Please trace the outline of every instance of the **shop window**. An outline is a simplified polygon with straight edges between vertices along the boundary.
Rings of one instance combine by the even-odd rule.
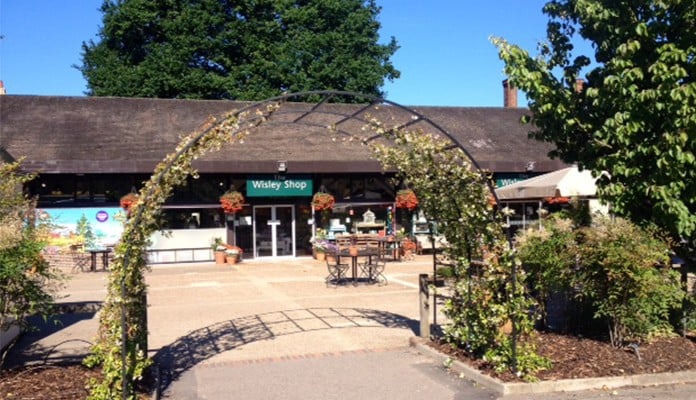
[[[162,212],[163,229],[188,229],[211,228],[219,228],[225,226],[225,217],[221,210],[216,208],[184,208],[170,209],[164,208]]]
[[[365,200],[386,199],[393,199],[395,195],[395,191],[392,185],[388,183],[385,177],[369,177],[365,179]]]
[[[91,203],[117,203],[121,196],[131,191],[134,187],[139,188],[144,180],[149,178],[145,175],[98,174],[86,175],[62,174],[46,174],[38,177],[28,185],[31,195],[39,195],[39,202],[40,206],[78,204],[87,205]]]
[[[395,191],[392,185],[388,183],[388,177],[383,175],[378,176],[370,175],[365,176],[360,175],[348,177],[322,177],[319,181],[317,191],[323,186],[327,191],[335,196],[337,202],[361,201],[380,200],[384,201],[393,199]]]

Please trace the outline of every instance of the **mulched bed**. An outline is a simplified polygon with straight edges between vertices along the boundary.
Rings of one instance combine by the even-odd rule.
[[[537,338],[537,349],[540,354],[552,360],[553,365],[550,370],[540,371],[536,375],[539,380],[551,380],[604,377],[691,370],[696,370],[696,342],[693,337],[683,337],[661,338],[640,345],[638,351],[640,358],[629,348],[615,349],[607,342],[586,338],[550,333],[540,333]],[[453,358],[467,363],[489,375],[506,382],[520,382],[523,381],[511,372],[497,373],[484,361],[470,359],[463,351],[453,349],[448,344],[431,342],[428,344]]]
[[[0,400],[81,400],[86,399],[89,393],[87,387],[91,378],[100,379],[100,369],[91,369],[79,364],[67,364],[65,365],[49,365],[25,367],[0,371]],[[139,399],[148,399],[152,397],[143,391],[138,394]]]
[[[696,343],[692,337],[661,338],[650,343],[642,344],[639,349],[640,361],[635,353],[626,349],[615,349],[605,342],[586,338],[547,333],[538,334],[539,353],[553,360],[553,366],[550,370],[538,372],[537,377],[541,380],[549,380],[617,376],[648,373],[671,372],[687,370],[696,370]],[[83,399],[87,396],[86,385],[90,377],[99,377],[99,371],[88,369],[80,365],[50,365],[41,367],[31,367],[0,372],[0,400],[17,399],[30,400],[71,400]],[[430,345],[454,358],[468,363],[490,375],[506,382],[519,382],[520,378],[511,373],[496,374],[489,366],[479,360],[470,360],[463,352],[453,350],[449,345],[431,342]]]
[[[89,393],[86,387],[90,378],[98,378],[101,373],[97,370],[92,370],[80,365],[45,365],[47,366],[21,368],[4,371],[0,374],[0,399],[47,400],[62,400],[85,399]]]

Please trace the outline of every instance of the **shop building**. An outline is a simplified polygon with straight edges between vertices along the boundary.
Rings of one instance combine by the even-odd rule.
[[[394,171],[385,171],[379,162],[372,158],[368,147],[357,143],[342,143],[331,137],[325,120],[310,115],[316,104],[286,103],[282,106],[292,111],[291,117],[262,126],[242,143],[226,146],[195,161],[198,176],[176,191],[163,209],[163,218],[170,235],[158,234],[152,237],[151,262],[186,262],[212,259],[210,244],[217,236],[244,249],[244,258],[293,257],[309,254],[313,228],[322,221],[339,231],[378,231],[380,226],[361,226],[362,214],[372,211],[378,224],[387,220],[387,212],[399,187]],[[97,232],[104,221],[93,219],[98,214],[112,222],[118,213],[120,197],[141,187],[161,160],[174,150],[182,137],[198,129],[211,116],[221,116],[250,103],[219,101],[93,97],[67,97],[4,95],[0,97],[0,157],[5,161],[22,160],[23,170],[38,172],[39,176],[27,187],[30,193],[38,196],[39,207],[52,215],[84,215]],[[528,127],[519,123],[528,110],[508,104],[498,108],[446,107],[382,107],[384,119],[392,111],[419,113],[448,133],[466,149],[482,168],[492,172],[498,186],[565,167],[564,163],[547,158],[550,146],[527,138]],[[223,214],[218,198],[231,187],[244,193],[246,204],[235,216]],[[329,215],[315,214],[310,205],[312,195],[322,188],[335,196],[336,206]],[[335,104],[326,106],[337,114],[352,115],[362,112],[362,105]],[[103,243],[114,239],[102,233],[94,239]],[[71,237],[73,226],[68,226],[60,235]],[[304,117],[306,124],[295,123]]]

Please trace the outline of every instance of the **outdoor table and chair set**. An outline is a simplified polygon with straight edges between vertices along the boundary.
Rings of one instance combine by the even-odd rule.
[[[74,273],[88,271],[94,272],[97,271],[97,264],[98,256],[101,256],[103,270],[108,270],[109,262],[112,256],[113,251],[112,247],[98,248],[86,248],[82,245],[70,245],[70,251],[73,263],[72,272]]]
[[[336,286],[349,283],[356,285],[360,283],[384,285],[388,283],[384,273],[387,260],[394,254],[385,243],[375,239],[371,240],[359,241],[353,239],[346,242],[337,241],[335,248],[326,251],[326,262],[328,274],[325,280],[327,285],[332,285]]]

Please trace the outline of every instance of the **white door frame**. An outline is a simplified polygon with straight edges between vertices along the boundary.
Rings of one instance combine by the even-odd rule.
[[[270,205],[257,205],[253,206],[253,242],[254,258],[288,258],[296,256],[295,248],[296,238],[296,230],[295,207],[291,204],[274,204]],[[278,228],[282,223],[278,218],[278,208],[290,208],[291,212],[291,237],[280,240]],[[257,232],[266,227],[271,229],[269,248],[264,250],[271,250],[271,256],[259,256],[259,250],[257,238]],[[265,226],[258,226],[258,221],[256,215],[257,209],[270,209],[271,215]]]

